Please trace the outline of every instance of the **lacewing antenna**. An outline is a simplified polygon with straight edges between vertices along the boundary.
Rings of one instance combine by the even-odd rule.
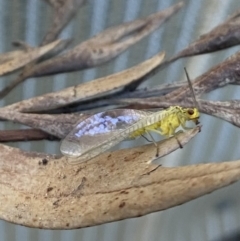
[[[200,108],[199,104],[196,99],[196,95],[195,95],[193,87],[189,77],[188,73],[186,69],[186,67],[184,67],[184,69],[187,79],[191,93],[193,98],[194,104],[199,111],[200,109]]]

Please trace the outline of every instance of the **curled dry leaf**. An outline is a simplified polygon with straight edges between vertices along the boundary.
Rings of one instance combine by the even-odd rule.
[[[41,61],[43,61],[57,55],[63,51],[69,46],[72,41],[72,39],[70,38],[65,40],[60,43],[54,48],[45,55],[43,56],[45,57],[41,58]],[[36,61],[34,62],[33,62],[28,65],[26,65],[22,72],[23,77],[24,76],[28,76],[28,71],[30,71],[31,67],[32,66],[33,66],[38,63],[40,62]]]
[[[0,142],[12,142],[25,141],[48,140],[51,141],[60,139],[43,131],[36,129],[14,129],[12,130],[0,130]]]
[[[238,181],[240,177],[240,161],[223,163],[194,165],[190,166],[169,168],[147,163],[155,157],[156,150],[154,145],[148,145],[138,148],[117,151],[110,153],[105,153],[88,162],[73,166],[66,163],[66,159],[48,155],[33,153],[27,153],[11,147],[0,145],[1,154],[0,159],[0,181],[1,193],[0,200],[2,204],[0,210],[0,218],[15,223],[31,227],[50,229],[70,229],[96,225],[133,217],[137,217],[176,206]],[[178,147],[175,137],[161,143],[160,151],[164,154],[168,151]],[[198,132],[198,128],[178,135],[178,139],[182,142]]]
[[[236,83],[240,81],[240,52],[236,53],[221,63],[213,67],[208,71],[202,75],[196,78],[192,83],[193,88],[196,95],[200,96],[205,93],[209,92],[218,88],[226,86],[227,84],[231,84]],[[175,102],[180,101],[187,97],[192,95],[190,91],[189,86],[185,86],[178,89],[158,99],[159,102],[164,101],[171,101]]]
[[[35,77],[60,73],[80,70],[93,67],[107,62],[117,56],[128,48],[142,39],[155,30],[182,7],[183,3],[179,3],[163,11],[153,14],[146,18],[141,20],[137,20],[114,27],[108,29],[94,37],[82,43],[71,50],[64,54],[41,63],[32,68],[31,72],[28,77]]]
[[[143,38],[155,30],[181,8],[184,3],[181,2],[161,12],[153,14],[146,18],[141,20],[137,20],[114,27],[106,30],[91,39],[84,42],[66,53],[62,55],[42,62],[38,64],[27,65],[22,74],[9,85],[0,92],[0,98],[2,98],[8,94],[15,87],[29,77],[34,77],[67,72],[80,70],[93,67],[104,63],[112,59]]]
[[[63,44],[61,43],[66,41],[64,40],[57,40],[49,44],[42,46],[43,47],[30,48],[23,50],[19,50],[8,53],[7,53],[0,55],[0,76],[2,76],[9,73],[14,71],[20,68],[33,61],[38,59],[55,48],[60,44]]]
[[[167,83],[159,85],[153,86],[155,87],[150,87],[142,89],[138,89],[132,92],[125,92],[120,94],[119,97],[120,98],[145,98],[154,96],[158,96],[165,95],[181,87],[186,86],[189,84],[186,82],[176,82],[174,83]]]
[[[8,85],[2,90],[0,92],[0,99],[4,97],[14,88],[19,84],[25,80],[28,76],[29,74],[29,70],[31,73],[31,68],[35,65],[38,59],[35,58],[35,60],[33,60],[27,64],[25,66],[22,71],[17,78]],[[57,40],[58,44],[56,45],[47,52],[48,53],[43,56],[48,58],[52,56],[57,54],[67,47],[71,40]],[[27,48],[26,44],[21,44],[23,48],[25,45],[25,49]],[[21,58],[19,61],[21,62]],[[40,48],[44,48],[44,45],[43,47]],[[30,52],[32,51],[31,49]],[[50,43],[49,45],[51,45]],[[39,57],[41,57],[40,55]]]
[[[201,54],[208,53],[220,50],[240,44],[240,30],[239,32],[240,24],[240,10],[236,11],[227,21],[218,26],[208,33],[203,35],[198,39],[191,44],[189,46],[178,53],[171,58],[165,61],[158,69],[158,71],[166,67],[170,64],[179,59],[184,57],[193,56]],[[141,82],[135,83],[132,87],[132,89],[136,89]]]
[[[0,64],[3,64],[10,61],[15,57],[23,53],[25,51],[21,50],[18,50],[9,52],[5,53],[2,53],[0,56]]]
[[[52,27],[50,29],[43,40],[40,49],[45,47],[42,45],[47,45],[52,41],[56,40],[57,36],[72,18],[76,13],[78,8],[82,5],[85,0],[78,0],[56,1],[48,1],[55,9],[56,13],[54,18]],[[31,76],[32,70],[36,64],[36,60],[41,56],[30,59],[30,61],[22,61],[21,62],[22,58],[16,58],[16,55],[20,55],[17,51],[15,55],[12,55],[13,59],[10,61],[16,62],[21,65],[20,67],[26,66],[25,67],[20,75],[6,87],[0,92],[0,98],[4,97],[14,88],[25,80],[30,76]],[[55,55],[56,55],[66,48],[70,41],[62,42],[50,50],[48,54],[48,58],[50,58]],[[9,62],[7,67],[11,69],[11,66],[15,64]],[[27,53],[32,52],[32,47],[30,50],[29,47]],[[9,56],[6,57],[9,58]],[[13,67],[16,68],[16,66]],[[25,45],[26,48],[26,44]]]
[[[31,227],[50,229],[69,229],[85,227],[143,215],[153,212],[170,208],[186,202],[228,185],[240,179],[240,161],[224,163],[194,165],[190,166],[169,168],[148,163],[155,158],[156,150],[154,144],[144,146],[132,149],[121,150],[109,153],[104,153],[88,162],[73,166],[68,164],[66,158],[34,153],[27,153],[15,148],[0,145],[1,154],[0,159],[0,183],[1,193],[0,200],[2,204],[0,210],[0,218],[12,222]],[[160,143],[160,155],[166,154],[179,147],[175,138],[170,138]],[[188,141],[200,130],[196,128],[179,134],[178,139],[182,144]]]
[[[9,120],[15,122],[41,130],[56,137],[61,138],[65,137],[73,128],[77,122],[83,120],[89,116],[90,115],[77,113],[75,114],[61,114],[57,115],[39,114],[27,114],[14,111],[0,111],[0,118],[5,120]]]
[[[230,111],[219,109],[221,110],[215,110],[211,112],[211,110],[208,111],[212,113],[210,114],[214,116],[222,119],[229,122],[230,123],[238,127],[240,127],[240,114],[238,113],[234,113],[233,111],[229,112]]]
[[[240,127],[240,101],[238,100],[233,100],[229,101],[223,101],[225,102],[217,101],[202,101],[201,108],[204,113],[220,118],[238,127]]]
[[[53,21],[53,25],[45,36],[41,44],[42,48],[46,45],[55,40],[62,29],[63,29],[76,13],[78,9],[86,0],[69,0],[65,1],[48,1],[55,9],[56,13]],[[0,92],[0,99],[7,95],[10,91],[25,80],[30,76],[31,76],[32,70],[36,64],[36,61],[40,56],[36,58],[30,59],[30,61],[22,61],[15,57],[18,55],[19,50],[16,54],[12,55],[13,60],[10,61],[16,61],[21,67],[25,66],[21,74],[11,83]],[[69,40],[65,41],[62,41],[56,46],[49,51],[47,57],[50,58],[55,55],[56,55],[66,48],[70,41]],[[32,48],[28,48],[28,53],[32,53]],[[7,63],[10,67],[15,64],[11,63]],[[7,57],[9,60],[9,55]]]
[[[198,97],[205,93],[207,93],[218,88],[224,87],[229,84],[240,84],[240,64],[239,66],[240,58],[240,52],[236,53],[221,63],[213,67],[205,73],[195,79],[195,80],[191,81],[193,86],[195,95]],[[160,107],[164,102],[174,103],[174,105],[181,105],[181,102],[188,97],[192,98],[192,94],[190,90],[189,85],[183,85],[183,86],[174,90],[163,96],[146,98],[147,99],[137,99],[139,98],[131,99],[117,99],[112,102],[119,103],[130,104],[134,104],[151,107],[150,106]],[[165,61],[162,66],[166,64]]]
[[[177,59],[183,57],[192,56],[200,54],[208,53],[220,50],[234,46],[240,44],[240,10],[239,10],[231,16],[228,20],[221,24],[216,27],[208,33],[203,35],[198,39],[183,50],[173,57],[173,59]]]
[[[51,112],[58,113],[70,113],[80,111],[91,110],[97,108],[105,107],[111,105],[109,104],[113,104],[116,109],[116,106],[125,102],[121,102],[121,101],[126,99],[127,98],[146,98],[165,95],[170,92],[177,89],[178,88],[184,86],[188,85],[187,84],[186,82],[179,82],[177,83],[169,84],[165,84],[159,85],[149,88],[138,89],[134,91],[128,91],[124,90],[118,93],[114,93],[104,98],[100,97],[92,99],[86,100],[86,101],[59,108],[55,110],[51,110]],[[135,109],[139,109],[137,108],[132,108]]]
[[[13,110],[17,111],[26,112],[45,110],[53,109],[68,105],[72,103],[81,101],[100,96],[114,91],[118,91],[122,88],[136,81],[136,80],[146,78],[148,74],[161,64],[164,58],[164,53],[160,53],[138,65],[124,71],[115,74],[82,84],[76,86],[70,87],[60,91],[46,94],[41,96],[19,102],[9,106],[4,107],[5,110]]]
[[[45,36],[41,44],[45,44],[55,40],[64,28],[76,14],[78,10],[86,1],[87,0],[66,0],[64,1],[48,1],[50,5],[54,8],[54,12],[53,21],[51,26]]]
[[[204,106],[208,106],[209,105],[214,107],[212,108],[225,108],[230,111],[233,110],[236,112],[239,112],[240,110],[240,100],[231,100],[229,101],[201,101],[204,103],[201,103],[206,105]]]
[[[57,45],[45,54],[44,55],[44,56],[40,58],[40,61],[42,61],[45,59],[47,59],[59,54],[61,52],[71,43],[72,39],[64,39],[66,40],[61,40]],[[31,50],[33,47],[29,45],[29,44],[25,42],[20,40],[15,40],[17,41],[12,42],[13,45],[19,48],[21,48],[26,51],[31,51]],[[35,59],[37,60],[31,62],[24,67],[21,75],[25,76],[28,69],[30,69],[30,66],[34,66],[38,61],[38,59]],[[43,46],[42,44],[41,46]]]

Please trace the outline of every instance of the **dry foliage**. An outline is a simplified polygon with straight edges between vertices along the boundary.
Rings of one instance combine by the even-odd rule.
[[[105,153],[85,163],[73,166],[68,164],[66,158],[24,151],[0,144],[0,181],[1,197],[0,218],[12,222],[32,227],[51,229],[69,229],[85,227],[132,217],[136,217],[175,206],[191,200],[237,181],[240,179],[240,161],[211,164],[204,164],[170,168],[155,165],[150,163],[155,159],[156,149],[153,144],[135,148]],[[16,130],[0,131],[0,142],[28,140],[53,139],[60,139],[70,132],[77,121],[82,120],[89,115],[80,113],[61,114],[73,106],[79,110],[115,105],[139,108],[167,107],[173,105],[192,106],[188,85],[184,83],[157,86],[153,89],[136,89],[138,85],[163,68],[180,58],[221,50],[239,44],[239,13],[237,12],[225,22],[197,40],[168,60],[164,60],[164,53],[159,53],[147,60],[125,71],[59,91],[39,96],[0,108],[0,119],[12,121],[32,127],[26,130]],[[46,34],[40,47],[33,48],[24,43],[17,43],[23,49],[0,55],[0,76],[21,69],[17,78],[0,92],[0,98],[5,97],[16,86],[28,78],[82,70],[88,68],[92,68],[111,60],[156,29],[179,10],[184,5],[180,3],[165,10],[137,20],[108,29],[62,54],[57,55],[66,48],[70,40],[57,40],[57,36],[75,15],[86,0],[71,0],[65,1],[47,0],[54,10],[54,18],[51,27]],[[239,69],[240,53],[235,55],[219,64],[193,81],[193,87],[198,97],[217,88],[233,84],[239,84]],[[224,102],[199,100],[200,111],[220,118],[240,127],[240,100],[232,100]],[[160,142],[160,157],[166,155],[180,146],[174,137]],[[183,146],[200,131],[199,127],[180,134],[177,137]]]

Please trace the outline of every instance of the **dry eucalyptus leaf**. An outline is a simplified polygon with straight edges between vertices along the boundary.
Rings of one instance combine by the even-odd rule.
[[[15,148],[0,145],[1,154],[0,159],[0,185],[1,191],[0,200],[1,204],[0,213],[0,218],[7,221],[27,226],[48,229],[69,229],[86,227],[144,215],[176,206],[194,199],[240,180],[240,161],[211,164],[203,164],[170,168],[147,163],[154,158],[156,150],[154,145],[149,145],[138,148],[117,151],[103,154],[91,161],[74,166],[67,164],[64,157],[60,158],[49,155],[23,152]],[[177,143],[174,137],[161,143],[167,148]],[[181,133],[178,137],[182,140],[187,133]]]
[[[43,56],[45,57],[41,58],[41,61],[43,61],[47,59],[51,58],[59,54],[65,50],[69,46],[72,41],[72,39],[70,38],[65,40],[60,43],[54,48],[45,55]],[[23,70],[23,75],[28,75],[27,72],[32,68],[29,66],[33,66],[39,62],[38,61],[32,62],[28,65],[27,64]],[[24,73],[25,71],[26,73]]]
[[[132,149],[121,150],[109,153],[104,153],[93,159],[79,165],[71,165],[67,164],[66,158],[43,154],[25,152],[8,146],[0,145],[1,154],[0,159],[0,183],[1,193],[0,200],[2,204],[0,210],[0,218],[8,221],[27,226],[51,229],[68,229],[85,227],[143,215],[175,206],[191,200],[237,181],[240,177],[240,162],[197,165],[173,168],[168,168],[148,163],[156,157],[156,147],[152,144]],[[170,138],[160,143],[160,157],[180,147],[175,138]],[[199,127],[178,135],[179,140],[183,145],[199,132]]]
[[[205,93],[209,92],[218,88],[226,86],[227,84],[231,84],[236,83],[240,81],[240,69],[239,65],[240,57],[240,53],[239,51],[219,64],[213,67],[205,73],[198,77],[193,81],[191,81],[196,95],[200,96]],[[180,101],[189,96],[192,96],[189,86],[185,86],[178,89],[162,97],[159,97],[158,100],[159,102],[164,101],[170,101],[175,102]]]
[[[45,132],[55,136],[61,138],[65,137],[73,128],[77,122],[83,120],[89,116],[90,115],[77,113],[75,114],[60,114],[56,115],[40,114],[27,114],[14,111],[0,111],[0,118],[2,119],[11,121],[29,126],[33,128],[39,129]]]
[[[220,50],[234,46],[240,44],[240,10],[238,10],[235,14],[228,19],[228,20],[216,27],[208,33],[203,35],[198,39],[183,50],[173,57],[173,59],[207,53],[208,53]]]
[[[204,113],[220,118],[238,127],[240,127],[240,101],[238,100],[232,100],[230,101],[223,101],[225,102],[219,101],[202,101],[201,108],[202,109]]]
[[[205,104],[207,107],[209,104],[215,108],[225,108],[229,110],[229,111],[234,110],[235,112],[239,112],[240,110],[240,100],[232,100],[228,101],[204,101],[203,104]]]
[[[61,43],[66,41],[64,40],[57,40],[49,44],[42,46],[43,47],[30,48],[27,50],[19,50],[4,54],[0,55],[0,76],[2,76],[9,73],[14,71],[37,59],[41,57],[55,48],[60,44],[63,44]]]
[[[10,91],[29,77],[34,77],[67,72],[80,70],[93,67],[104,63],[112,59],[143,38],[155,30],[181,8],[184,3],[181,2],[161,12],[153,14],[146,18],[141,20],[137,20],[114,27],[106,30],[91,39],[86,41],[64,54],[59,56],[42,62],[38,64],[27,65],[23,70],[22,74],[0,92],[0,98],[5,97]]]
[[[239,10],[236,12],[222,24],[216,27],[211,31],[201,36],[195,41],[187,47],[175,55],[171,58],[165,61],[166,62],[160,66],[159,70],[167,67],[167,66],[180,58],[202,54],[208,53],[220,50],[234,46],[240,44],[240,30],[239,32],[240,24],[240,10]],[[138,85],[138,82],[133,86],[134,90]]]
[[[71,20],[76,14],[78,10],[86,1],[87,0],[66,0],[64,1],[48,1],[50,5],[54,8],[54,15],[52,24],[45,36],[41,44],[45,44],[55,40],[64,28]]]
[[[36,63],[38,59],[36,59],[25,65],[22,71],[18,76],[16,79],[15,79],[8,85],[3,89],[0,92],[0,99],[4,97],[13,89],[19,84],[26,80],[29,74],[29,70],[31,73],[31,70]],[[44,57],[48,58],[59,53],[60,52],[64,49],[65,49],[68,44],[69,44],[71,40],[56,40],[61,42],[51,49],[45,54],[44,53]]]
[[[116,108],[119,104],[122,108],[122,102],[123,104],[125,100],[132,99],[140,99],[141,97],[141,102],[145,98],[153,97],[158,96],[163,96],[180,87],[188,85],[188,83],[186,82],[175,82],[177,83],[167,84],[157,85],[153,87],[147,88],[143,88],[132,91],[127,91],[128,87],[126,87],[126,90],[121,91],[117,93],[113,93],[112,95],[108,95],[107,98],[100,98],[102,97],[87,100],[81,103],[82,102],[78,103],[68,106],[70,105],[54,110],[54,114],[55,113],[69,113],[73,112],[90,110],[94,109],[108,106],[112,104]],[[139,109],[135,107],[131,109]],[[53,111],[51,110],[50,110],[51,114]],[[142,105],[141,108],[142,110]]]
[[[97,97],[114,91],[118,91],[122,88],[140,79],[146,78],[150,72],[151,72],[162,63],[165,55],[164,53],[160,53],[140,64],[124,71],[105,77],[92,81],[75,86],[67,88],[57,92],[50,93],[40,96],[36,97],[13,104],[9,106],[4,107],[4,110],[13,110],[17,111],[26,112],[45,110],[54,109],[71,104],[72,103],[81,101]]]
[[[134,44],[141,40],[155,30],[181,8],[184,3],[181,2],[163,11],[153,14],[146,18],[139,20],[137,20],[114,27],[108,29],[94,37],[82,43],[66,53],[43,62],[35,66],[29,73],[28,77],[36,77],[73,71],[77,71],[88,68],[91,68],[107,62],[114,58]]]
[[[21,50],[17,50],[15,51],[14,51],[3,53],[0,54],[0,65],[10,61],[17,56],[18,56],[24,52],[26,51]]]
[[[63,40],[53,48],[44,55],[44,57],[41,57],[39,62],[52,57],[59,54],[60,53],[64,50],[65,50],[67,46],[71,43],[72,39],[66,39],[64,40]],[[29,45],[25,42],[20,40],[15,40],[17,41],[12,42],[13,45],[19,48],[21,48],[26,51],[30,51],[33,47]],[[34,61],[33,61],[28,64],[23,68],[22,75],[26,75],[26,72],[25,74],[23,73],[28,71],[27,70],[31,67],[29,66],[34,66],[37,62],[38,64],[38,59]],[[43,46],[42,44],[41,46]]]
[[[36,129],[14,129],[12,130],[0,130],[0,142],[12,142],[27,141],[46,140],[47,140],[51,141],[56,140],[60,139],[43,131]]]
[[[221,109],[219,110],[213,110],[211,114],[212,115],[214,116],[222,119],[229,122],[230,123],[238,127],[240,127],[240,115],[239,113],[229,112],[229,111],[225,109],[226,110],[221,110]]]

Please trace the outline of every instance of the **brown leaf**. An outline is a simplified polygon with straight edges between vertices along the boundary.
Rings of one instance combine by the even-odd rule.
[[[31,73],[31,68],[36,64],[37,60],[36,58],[35,61],[32,61],[26,65],[25,66],[22,71],[15,80],[14,80],[2,90],[0,92],[0,99],[4,97],[13,89],[19,84],[23,82],[27,77],[29,73],[29,70]],[[66,46],[70,43],[71,40],[56,40],[59,41],[59,45],[58,43],[54,48],[50,49],[48,53],[43,56],[45,57],[52,57],[52,56],[57,54],[67,47]],[[26,48],[26,44],[24,44],[25,46]]]
[[[240,127],[240,114],[238,113],[230,112],[226,110],[221,110],[221,109],[219,110],[215,110],[211,112],[209,109],[209,111],[213,116],[217,117],[229,122],[230,123],[238,127]]]
[[[9,73],[14,71],[20,68],[33,61],[38,59],[47,53],[51,51],[59,45],[66,41],[64,40],[57,40],[49,44],[42,46],[43,47],[30,48],[23,50],[19,50],[7,53],[0,55],[0,76],[2,76]]]
[[[55,136],[61,138],[65,137],[73,128],[78,121],[83,120],[89,116],[90,115],[77,113],[75,114],[62,114],[58,115],[36,114],[27,114],[14,111],[0,111],[0,118],[5,120],[9,120],[15,122],[20,123],[33,128],[39,129],[45,132]]]
[[[0,142],[13,142],[24,141],[49,140],[58,140],[58,138],[54,136],[47,134],[47,133],[37,129],[16,129],[12,130],[0,130]]]
[[[240,161],[212,164],[204,164],[170,168],[148,163],[155,158],[156,150],[154,145],[148,145],[132,149],[122,150],[102,154],[86,163],[72,166],[67,164],[65,157],[59,158],[54,156],[35,153],[27,153],[15,148],[0,145],[1,154],[0,159],[0,186],[1,190],[0,201],[2,205],[0,211],[0,218],[12,222],[27,226],[50,229],[68,229],[86,227],[143,215],[153,212],[166,209],[179,205],[237,181],[240,177]],[[179,147],[175,138],[170,138],[160,144],[161,155]],[[198,132],[198,128],[177,135],[182,144]]]
[[[64,1],[48,1],[52,6],[54,9],[54,15],[52,24],[45,36],[42,42],[42,46],[43,45],[50,42],[55,40],[64,28],[76,14],[78,10],[86,1],[87,0],[66,0]]]
[[[225,86],[229,84],[240,84],[240,69],[239,65],[240,57],[240,51],[231,56],[221,63],[213,67],[202,75],[191,81],[193,86],[195,95],[199,97],[203,94],[211,91]],[[190,97],[192,98],[192,94],[190,90],[189,85],[186,85],[173,91],[169,93],[164,96],[148,98],[147,102],[156,102],[160,103],[165,102],[170,102],[179,105],[178,103],[182,102],[185,98]],[[160,66],[163,66],[167,63],[165,62]],[[141,102],[145,102],[147,100],[140,100]],[[136,98],[132,103],[137,101]],[[126,102],[124,99],[122,103]],[[129,103],[132,101],[130,99]]]
[[[128,87],[128,86],[122,91],[108,95],[107,97],[103,98],[101,96],[93,99],[86,100],[83,102],[73,104],[69,106],[68,104],[67,106],[54,110],[46,111],[44,112],[57,113],[69,113],[89,110],[96,109],[104,107],[113,105],[115,109],[120,103],[120,107],[122,107],[122,102],[123,104],[126,99],[134,99],[134,98],[143,100],[142,99],[151,97],[162,96],[167,94],[174,90],[175,90],[180,87],[188,85],[188,83],[186,82],[174,82],[176,83],[168,84],[156,85],[156,86],[148,88],[140,88],[134,91],[127,91]],[[133,109],[139,109],[137,108],[130,108]],[[141,108],[142,110],[142,105]]]
[[[137,20],[114,27],[106,30],[91,39],[86,41],[64,54],[59,56],[42,62],[38,64],[27,65],[19,76],[9,85],[0,92],[0,98],[2,98],[8,94],[11,90],[28,78],[60,73],[80,70],[93,67],[104,63],[117,56],[131,46],[155,30],[181,8],[184,3],[181,2],[161,12],[153,14],[146,18],[141,20]]]
[[[141,40],[155,30],[181,8],[184,3],[181,2],[163,11],[153,14],[146,18],[122,24],[116,27],[109,28],[96,36],[82,43],[71,50],[64,54],[41,63],[32,68],[31,72],[28,77],[35,77],[60,73],[73,71],[77,71],[88,68],[91,68],[107,62],[114,58],[134,44]]]
[[[48,1],[55,9],[55,15],[52,27],[50,29],[46,35],[45,36],[41,44],[41,46],[48,44],[56,39],[58,35],[67,24],[74,16],[76,13],[78,9],[85,1],[86,0],[74,0],[60,1],[56,1],[52,0],[54,1]],[[20,75],[6,87],[1,91],[0,92],[0,98],[2,98],[8,94],[11,90],[24,81],[31,75],[32,69],[34,69],[36,62],[31,60],[29,64],[29,62],[24,63],[24,61],[21,67],[25,65],[25,67]],[[48,53],[48,58],[52,57],[52,56],[56,55],[66,48],[70,41],[69,40],[68,40],[63,41],[54,48]]]
[[[60,91],[56,92],[50,93],[30,99],[22,101],[6,107],[3,109],[14,110],[23,112],[27,112],[53,109],[68,105],[72,103],[81,101],[100,96],[105,95],[113,91],[118,91],[122,88],[136,81],[136,80],[146,78],[148,74],[161,64],[164,58],[164,53],[160,53],[138,65],[124,71],[115,74],[82,84],[64,89]]]
[[[224,49],[240,44],[240,10],[236,12],[229,18],[223,23],[216,27],[208,33],[201,36],[194,42],[175,56],[173,58],[175,59],[183,57],[192,56],[200,54],[208,53]]]
[[[236,53],[221,63],[213,67],[209,70],[197,78],[193,81],[191,81],[194,89],[194,91],[197,96],[201,96],[202,94],[207,93],[218,88],[223,87],[228,84],[236,83],[240,81],[240,70],[239,66],[240,56],[240,52]],[[178,89],[168,94],[163,97],[158,98],[158,101],[169,101],[176,102],[181,101],[185,98],[192,95],[190,91],[189,86],[185,86]]]
[[[219,101],[202,101],[201,108],[204,113],[220,118],[238,127],[240,127],[240,101],[238,100],[233,100],[229,101],[223,101],[225,102]]]

